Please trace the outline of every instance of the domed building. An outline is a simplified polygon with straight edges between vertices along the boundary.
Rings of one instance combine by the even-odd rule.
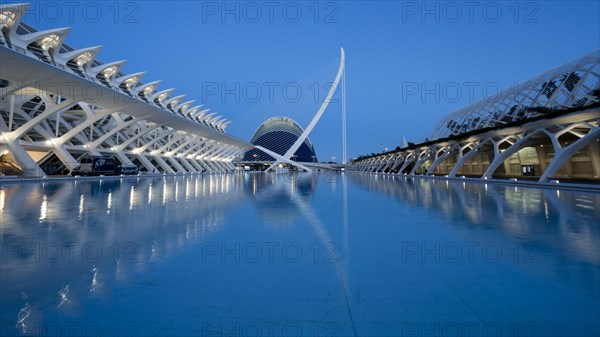
[[[294,120],[286,117],[273,117],[261,124],[255,132],[251,140],[251,144],[261,146],[278,154],[283,155],[288,151],[304,131]],[[292,157],[292,161],[303,162],[318,162],[314,147],[307,137]],[[276,160],[271,156],[257,149],[253,149],[245,153],[243,161],[272,162]]]

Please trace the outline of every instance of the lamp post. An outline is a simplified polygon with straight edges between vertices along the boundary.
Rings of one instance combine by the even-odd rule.
[[[257,161],[258,155],[257,154],[253,154],[254,160]]]

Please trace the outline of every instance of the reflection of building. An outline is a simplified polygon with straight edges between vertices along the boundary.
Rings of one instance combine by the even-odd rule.
[[[290,227],[298,222],[303,216],[301,205],[309,203],[316,189],[317,183],[317,175],[311,175],[296,174],[282,175],[277,179],[275,175],[251,174],[245,182],[246,193],[253,195],[252,199],[256,208],[257,212],[261,217],[263,223],[271,227],[278,228],[283,228]]]
[[[251,144],[261,146],[280,155],[284,155],[287,150],[290,149],[303,132],[303,130],[296,122],[289,118],[283,117],[273,117],[264,122],[255,132],[251,140]],[[292,161],[305,162],[316,162],[317,160],[314,148],[310,141],[307,137],[292,157]],[[275,160],[273,157],[257,149],[253,149],[245,153],[244,157],[244,161],[266,161],[271,162]]]
[[[585,56],[513,86],[501,92],[450,113],[436,127],[427,142],[402,147],[390,152],[361,157],[348,165],[349,170],[365,172],[379,172],[388,173],[478,177],[486,179],[513,177],[538,180],[542,182],[558,178],[600,180],[600,49]]]

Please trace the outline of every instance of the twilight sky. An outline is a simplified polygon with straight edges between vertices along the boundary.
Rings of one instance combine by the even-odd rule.
[[[269,109],[278,109],[278,98],[287,99],[286,84],[301,81],[325,66],[334,77],[340,46],[346,49],[348,136],[348,158],[400,145],[403,135],[408,141],[419,142],[428,137],[436,123],[447,113],[489,94],[600,48],[600,6],[598,1],[502,1],[492,2],[470,1],[385,1],[295,2],[261,1],[254,2],[188,1],[90,2],[62,1],[33,1],[25,21],[38,29],[73,27],[66,43],[76,48],[104,45],[98,57],[103,63],[126,59],[125,73],[149,71],[142,81],[164,80],[159,89],[176,88],[175,95],[183,94],[234,121],[240,115],[264,106],[271,93],[276,99]],[[320,159],[341,158],[341,104],[332,104],[310,137]],[[316,110],[316,105],[298,104],[298,110]],[[328,76],[322,76],[323,86]]]

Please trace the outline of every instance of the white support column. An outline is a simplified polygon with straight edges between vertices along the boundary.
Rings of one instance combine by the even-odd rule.
[[[420,153],[418,157],[418,159],[415,165],[409,174],[410,175],[414,175],[417,170],[426,162],[430,159],[431,155],[431,149],[428,148]]]
[[[21,166],[24,176],[27,177],[46,176],[45,172],[41,169],[28,153],[20,146],[18,142],[6,137],[9,133],[4,131],[8,129],[1,117],[0,120],[0,130],[3,132],[0,132],[0,142],[6,145],[11,155]]]
[[[38,125],[44,120],[52,116],[53,114],[63,112],[73,107],[78,103],[67,100],[59,104],[55,104],[49,101],[43,101],[46,106],[44,112],[30,119],[24,124],[17,129],[12,132],[9,132],[11,138],[16,139],[20,138],[27,132]]]
[[[179,161],[185,167],[189,174],[197,171],[197,167],[196,169],[185,157],[177,157],[177,161]]]
[[[154,126],[145,128],[146,129],[141,130],[135,135],[131,137],[121,144],[119,144],[116,146],[118,150],[123,150],[126,148],[135,141],[142,137],[143,136],[151,132],[164,126],[163,124],[159,124]]]
[[[197,162],[203,167],[205,172],[211,173],[214,172],[213,168],[208,165],[203,159],[197,159]]]
[[[389,170],[390,173],[394,171],[397,167],[403,163],[405,156],[405,155],[406,154],[402,153],[398,155],[397,155],[394,161]]]
[[[211,160],[205,160],[204,163],[210,168],[210,172],[211,172],[215,173],[219,171],[219,170],[214,164]]]
[[[473,147],[468,153],[464,154],[464,150],[468,148],[473,145],[473,143],[469,143],[459,148],[459,157],[457,161],[457,162],[448,175],[448,177],[456,177],[456,174],[461,167],[474,156],[477,154],[477,149],[484,143],[487,141],[483,141],[479,143],[473,146]]]
[[[173,157],[169,156],[167,159],[177,170],[178,172],[176,173],[184,173],[182,174],[188,173],[184,167]]]
[[[126,122],[121,119],[119,115],[115,113],[112,116],[116,122],[118,124],[113,128],[94,141],[89,144],[89,149],[95,149],[115,134],[136,123],[140,122],[143,118],[133,118]],[[115,144],[113,145],[117,146],[120,144]]]
[[[595,141],[596,138],[600,136],[600,126],[592,128],[589,133],[568,146],[563,148],[557,149],[554,157],[540,178],[539,182],[544,182],[555,175],[558,170],[579,150]]]
[[[412,163],[416,160],[417,154],[416,156],[416,152],[411,152],[407,157],[402,166],[398,172],[399,174],[403,174],[404,170]]]
[[[137,154],[136,156],[140,161],[146,168],[149,173],[159,173],[160,171],[142,154]]]
[[[497,142],[493,141],[494,147],[494,158],[482,176],[482,178],[487,179],[491,179],[494,173],[498,168],[501,165],[512,155],[522,149],[523,144],[529,140],[532,136],[542,132],[547,133],[552,139],[552,134],[549,134],[546,129],[541,129],[533,132],[526,136],[519,139],[506,149],[502,152],[499,151],[499,145],[501,144],[509,138],[514,138],[511,136],[505,138]]]
[[[195,167],[196,171],[195,169],[196,172],[201,172],[205,171],[205,170],[196,160],[192,158],[193,159],[187,159],[188,162]]]
[[[456,144],[457,145],[453,145],[448,148],[444,149],[444,148],[441,149],[436,152],[436,157],[434,161],[428,170],[426,174],[429,175],[433,174],[433,173],[442,162],[443,162],[455,153],[455,149],[457,151],[460,145]],[[440,153],[442,153],[441,157]]]
[[[172,174],[175,174],[176,172],[159,156],[154,156],[153,159],[160,165],[164,172]]]

